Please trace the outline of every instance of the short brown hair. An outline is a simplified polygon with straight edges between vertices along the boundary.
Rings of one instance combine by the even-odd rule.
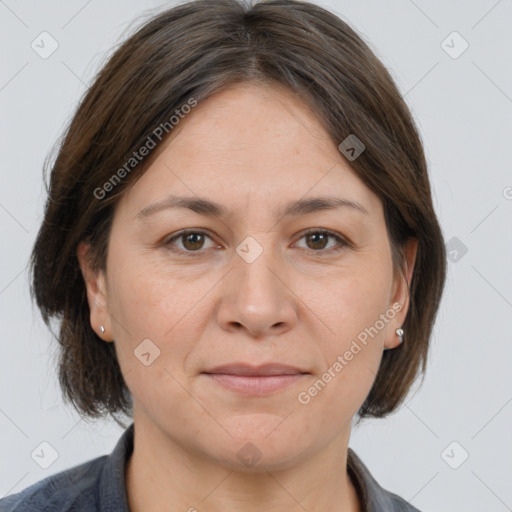
[[[312,106],[336,145],[353,133],[366,145],[363,154],[348,163],[360,179],[382,200],[395,272],[403,272],[405,242],[410,239],[418,240],[416,262],[410,286],[410,307],[403,325],[406,341],[396,349],[385,351],[375,382],[358,414],[360,420],[365,417],[384,417],[402,402],[420,370],[424,376],[430,338],[445,282],[446,260],[444,241],[433,206],[424,151],[415,123],[390,74],[365,42],[341,18],[310,2],[298,0],[274,0],[246,3],[242,0],[195,0],[177,5],[147,20],[113,53],[85,94],[65,131],[52,168],[44,218],[31,255],[31,292],[49,328],[53,315],[60,319],[59,381],[65,397],[83,417],[99,417],[109,413],[117,423],[116,413],[133,414],[133,403],[118,364],[114,344],[101,341],[90,325],[86,290],[76,253],[79,242],[89,241],[92,267],[104,270],[113,211],[125,191],[144,173],[159,152],[155,149],[112,184],[115,171],[124,168],[131,155],[155,136],[155,127],[164,125],[191,97],[198,101],[237,83],[280,82]],[[167,139],[157,140],[158,148]]]

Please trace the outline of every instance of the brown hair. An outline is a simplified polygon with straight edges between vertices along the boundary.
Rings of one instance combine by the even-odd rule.
[[[109,414],[119,423],[115,413],[133,414],[131,395],[126,386],[116,356],[114,344],[102,341],[91,328],[86,290],[75,250],[81,241],[91,242],[91,263],[95,269],[105,269],[110,227],[116,205],[125,191],[136,182],[152,162],[165,139],[155,133],[172,133],[169,121],[193,97],[197,102],[235,83],[276,81],[288,87],[312,106],[337,146],[352,133],[364,143],[366,149],[357,159],[348,162],[355,173],[382,200],[395,272],[403,272],[405,241],[418,239],[416,262],[411,282],[409,310],[404,323],[405,342],[394,350],[385,351],[375,382],[358,414],[360,420],[365,417],[382,417],[396,409],[405,397],[420,370],[424,376],[429,342],[445,282],[446,258],[442,233],[433,207],[425,157],[419,134],[409,111],[388,71],[368,46],[347,23],[321,7],[303,0],[270,0],[248,4],[238,0],[196,0],[177,5],[149,19],[118,47],[98,74],[66,128],[52,168],[44,218],[31,255],[31,292],[49,328],[53,315],[60,319],[59,381],[66,400],[70,401],[81,415],[93,418]],[[157,148],[136,162],[130,159],[151,139]]]

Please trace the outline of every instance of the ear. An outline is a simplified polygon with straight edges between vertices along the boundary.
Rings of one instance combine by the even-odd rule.
[[[404,265],[404,275],[395,276],[391,302],[390,305],[396,312],[395,316],[389,323],[386,333],[385,348],[390,349],[397,347],[400,343],[398,336],[395,332],[397,328],[401,328],[406,318],[410,303],[409,288],[412,278],[417,253],[418,239],[410,239],[405,244],[403,249],[405,258]],[[404,337],[408,334],[404,332]]]
[[[105,341],[112,341],[111,317],[108,311],[107,300],[106,279],[103,271],[92,270],[88,254],[91,245],[86,242],[81,242],[77,249],[77,256],[87,292],[87,296],[90,312],[90,320],[92,329],[97,333],[97,335]],[[105,332],[101,333],[100,326],[104,326]]]

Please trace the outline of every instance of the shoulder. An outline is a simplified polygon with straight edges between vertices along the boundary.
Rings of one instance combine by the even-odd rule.
[[[401,497],[394,493],[389,491],[381,486],[372,475],[367,467],[363,462],[351,448],[349,447],[347,461],[348,471],[357,490],[362,504],[362,512],[421,512],[407,501]]]
[[[97,510],[97,498],[101,472],[108,457],[105,455],[47,477],[35,483],[18,493],[9,495],[0,500],[0,512],[72,512],[85,512]]]
[[[98,511],[121,512],[129,512],[128,508],[124,474],[126,462],[129,458],[133,450],[134,424],[132,423],[121,436],[111,454],[101,456],[48,477],[30,486],[18,493],[0,499],[0,512],[94,512]]]
[[[398,495],[384,489],[382,490],[387,496],[392,508],[389,509],[395,512],[422,512],[407,501]]]

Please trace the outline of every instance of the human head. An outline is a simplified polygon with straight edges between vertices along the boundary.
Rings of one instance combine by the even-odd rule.
[[[415,124],[389,73],[364,42],[345,22],[312,3],[291,0],[262,2],[249,6],[234,0],[211,2],[200,0],[179,5],[160,14],[145,24],[116,50],[85,95],[67,130],[51,171],[49,196],[32,257],[33,293],[47,323],[55,314],[61,318],[59,377],[65,395],[82,414],[93,417],[121,412],[131,414],[131,399],[119,367],[114,344],[103,341],[92,328],[84,279],[76,256],[80,242],[89,241],[92,268],[106,271],[110,231],[117,206],[162,152],[178,126],[193,118],[195,109],[212,96],[237,84],[249,83],[262,86],[279,83],[309,105],[336,146],[353,133],[365,144],[364,152],[353,161],[345,160],[354,174],[381,200],[395,275],[404,272],[405,242],[416,239],[418,246],[410,287],[410,300],[404,321],[405,341],[401,347],[384,352],[375,381],[359,411],[359,417],[381,417],[393,411],[404,398],[419,371],[425,369],[428,346],[445,279],[445,255],[442,234],[433,208],[424,152]],[[140,161],[125,167],[135,151],[149,145],[149,137],[155,145]],[[185,114],[184,105],[190,105],[190,112]]]

